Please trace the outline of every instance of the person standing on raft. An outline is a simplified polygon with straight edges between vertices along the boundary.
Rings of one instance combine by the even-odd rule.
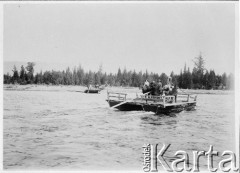
[[[159,79],[158,82],[158,88],[159,94],[162,94],[163,90],[161,79]]]
[[[145,86],[149,87],[149,83],[147,79],[144,84]]]

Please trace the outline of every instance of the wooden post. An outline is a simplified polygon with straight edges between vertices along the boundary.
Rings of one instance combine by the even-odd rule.
[[[189,102],[190,95],[188,93],[187,102]]]
[[[112,108],[114,108],[126,103],[130,101],[124,101],[120,103],[111,107]]]
[[[108,98],[108,104],[110,100],[109,99],[109,92],[107,90]]]
[[[163,96],[163,103],[165,109],[165,96]]]

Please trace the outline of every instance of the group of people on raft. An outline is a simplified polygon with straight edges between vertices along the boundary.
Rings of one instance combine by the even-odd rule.
[[[161,79],[158,80],[158,82],[152,81],[153,82],[148,82],[150,81],[146,80],[142,88],[142,90],[143,94],[148,93],[152,95],[160,96],[161,95],[177,95],[177,87],[175,83],[175,86],[172,82],[171,78],[169,77],[166,85],[163,86]]]

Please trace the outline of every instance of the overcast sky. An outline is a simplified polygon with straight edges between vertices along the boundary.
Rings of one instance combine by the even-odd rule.
[[[31,61],[46,65],[39,65],[38,68],[56,68],[57,64],[76,65],[81,64],[86,69],[97,70],[101,63],[105,72],[117,72],[118,67],[138,70],[146,70],[159,73],[164,72],[168,74],[173,70],[175,73],[179,73],[181,68],[183,68],[185,63],[192,68],[193,64],[192,59],[197,56],[201,52],[206,61],[206,68],[213,69],[218,73],[228,72],[234,72],[235,40],[235,8],[233,3],[134,3],[85,3],[63,4],[9,4],[4,6],[4,62],[9,61],[17,61],[24,62]]]

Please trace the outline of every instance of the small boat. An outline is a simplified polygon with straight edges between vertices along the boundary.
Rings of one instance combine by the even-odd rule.
[[[173,113],[178,113],[183,111],[184,110],[188,111],[193,110],[195,109],[196,105],[196,103],[197,95],[192,95],[188,94],[180,95],[172,96],[174,95],[165,95],[157,96],[144,94],[139,97],[132,99],[128,99],[126,98],[127,94],[123,93],[118,93],[108,92],[108,97],[107,101],[109,104],[110,108],[115,108],[121,111],[142,111],[153,112],[156,114],[165,114],[167,115]]]
[[[83,92],[86,93],[98,93],[102,90],[98,89],[87,89]]]

